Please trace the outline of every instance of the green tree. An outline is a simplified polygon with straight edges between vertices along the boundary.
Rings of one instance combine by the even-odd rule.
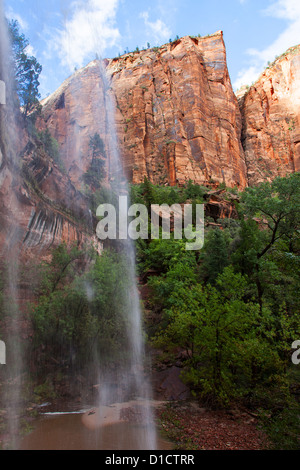
[[[139,261],[141,270],[145,272],[150,269],[157,271],[158,274],[167,274],[174,266],[180,262],[196,269],[196,260],[194,251],[187,251],[185,248],[185,240],[176,240],[172,237],[169,239],[155,239],[151,240],[148,246],[144,247],[143,251],[139,253]]]
[[[267,268],[267,265],[274,253],[281,251],[282,247],[291,254],[295,253],[299,240],[300,212],[300,174],[296,173],[284,178],[276,178],[272,183],[266,182],[254,188],[247,188],[243,194],[240,209],[242,217],[241,228],[241,242],[239,247],[235,256],[235,260],[239,262],[243,270],[247,271],[255,281],[257,288],[258,301],[262,309],[262,305],[264,290],[264,284],[267,284],[270,280],[269,276],[263,275],[272,267]]]
[[[229,246],[229,242],[228,238],[223,230],[218,229],[214,229],[209,231],[205,239],[205,244],[203,258],[203,262],[201,268],[202,273],[207,282],[213,283],[217,277],[229,263],[229,255],[228,250]]]
[[[254,188],[247,188],[243,194],[242,199],[242,204],[244,216],[254,218],[254,216],[266,230],[262,232],[264,236],[261,247],[257,252],[257,258],[258,260],[266,254],[276,243],[280,239],[290,239],[295,231],[299,229],[300,219],[300,173],[295,173],[285,178],[276,178],[272,183],[266,182]]]
[[[65,167],[60,157],[59,147],[59,143],[57,141],[51,134],[48,128],[47,127],[44,131],[38,132],[37,131],[37,136],[41,143],[42,143],[46,153],[50,156],[57,165],[62,172],[65,172]]]
[[[85,254],[75,246],[68,249],[66,245],[62,244],[53,251],[51,261],[42,263],[37,269],[41,282],[37,295],[38,302],[32,308],[32,322],[34,334],[33,348],[38,354],[40,363],[47,362],[51,356],[59,364],[70,364],[72,359],[71,352],[75,352],[78,348],[83,335],[77,334],[82,327],[82,321],[86,321],[87,309],[87,303],[83,290],[79,289],[78,280],[84,271],[85,261]]]
[[[185,188],[185,199],[200,200],[202,203],[204,194],[208,192],[208,188],[193,183],[192,180],[189,180]]]
[[[32,307],[32,318],[33,338],[32,351],[41,369],[55,363],[61,367],[70,365],[80,368],[89,363],[96,363],[101,360],[102,365],[110,365],[116,361],[122,361],[126,359],[126,345],[127,313],[130,309],[130,301],[126,261],[122,254],[107,250],[98,256],[93,252],[89,253],[74,247],[68,248],[64,243],[53,251],[51,261],[44,263],[37,269],[41,282],[36,301]],[[91,263],[86,261],[90,259]]]
[[[38,89],[40,84],[39,81],[39,76],[42,70],[42,67],[34,56],[29,56],[28,51],[29,42],[19,30],[19,23],[15,20],[9,21],[9,29],[12,45],[17,91],[22,109],[25,117],[38,105],[40,96]]]
[[[89,147],[92,151],[92,159],[94,159],[100,156],[106,156],[105,152],[105,148],[104,143],[99,134],[97,133],[94,134],[94,135],[90,137],[89,146]]]
[[[288,346],[287,336],[279,346],[274,340],[277,324],[268,309],[264,309],[261,316],[258,304],[250,300],[244,300],[247,289],[247,278],[239,273],[235,274],[232,267],[228,267],[218,276],[215,286],[192,283],[188,286],[177,282],[177,287],[169,295],[166,314],[169,322],[156,335],[154,343],[171,354],[179,348],[185,350],[186,358],[182,374],[184,379],[198,395],[203,398],[223,405],[238,397],[244,397],[256,391],[257,387],[266,384],[275,387],[279,384],[280,378],[284,378],[286,361],[281,358],[279,352]],[[283,327],[287,333],[288,327],[282,323]]]
[[[143,196],[144,202],[148,210],[149,215],[150,213],[151,207],[152,206],[150,205],[155,203],[155,199],[153,186],[146,176],[144,176],[144,180],[142,184],[141,183],[141,188]]]
[[[131,298],[129,293],[130,287],[128,276],[126,275],[128,271],[126,266],[127,261],[125,256],[112,250],[105,250],[100,257],[96,258],[94,266],[86,276],[86,280],[92,292],[89,304],[90,313],[95,320],[95,326],[89,347],[92,351],[94,356],[101,358],[102,365],[108,365],[115,361],[122,362],[127,360],[126,352],[128,351],[126,330],[128,330],[128,314],[131,310]]]
[[[92,157],[91,162],[86,172],[83,176],[83,180],[85,184],[89,185],[93,191],[99,190],[101,181],[105,176],[105,161],[106,155],[104,143],[99,134],[95,133],[94,135],[90,137],[89,146],[90,151],[91,149]],[[92,200],[92,205],[94,208],[95,203],[93,194],[90,196]]]

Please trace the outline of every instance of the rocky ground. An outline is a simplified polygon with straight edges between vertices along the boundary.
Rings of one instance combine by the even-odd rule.
[[[170,441],[171,448],[177,450],[264,450],[269,448],[269,443],[264,433],[260,428],[257,416],[246,410],[239,409],[221,410],[213,410],[201,407],[196,401],[186,400],[176,401],[155,402],[154,407],[154,412],[158,429],[161,437]],[[121,416],[126,422],[140,423],[143,415],[137,406],[133,405],[122,410]]]
[[[265,435],[259,428],[257,418],[245,411],[236,409],[232,410],[214,410],[214,411],[199,407],[197,404],[188,402],[171,402],[157,410],[157,418],[163,434],[174,443],[175,449],[182,450],[263,450],[268,448],[268,443]]]
[[[153,403],[155,418],[161,437],[170,441],[171,448],[178,450],[262,450],[268,448],[268,442],[263,432],[259,428],[257,416],[246,410],[236,408],[228,410],[212,410],[204,407],[191,398],[177,399],[173,397],[165,398],[173,389],[173,394],[181,395],[187,391],[181,388],[177,374],[173,374],[175,369],[171,368],[168,375],[165,371],[161,376],[162,380],[157,382],[156,395]],[[21,434],[25,435],[33,429],[35,421],[41,412],[50,411],[68,410],[72,411],[81,409],[83,405],[82,399],[65,395],[65,399],[57,398],[41,404],[33,403],[20,411],[19,420]],[[7,424],[7,412],[3,409],[0,413],[0,449],[9,448],[9,440]],[[119,419],[123,421],[140,423],[140,410],[137,404],[123,408]]]

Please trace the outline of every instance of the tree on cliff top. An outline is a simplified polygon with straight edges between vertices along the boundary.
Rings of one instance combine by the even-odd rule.
[[[40,84],[38,79],[42,69],[42,67],[34,56],[29,56],[28,51],[29,42],[24,35],[25,34],[19,32],[19,25],[16,20],[12,20],[8,23],[13,54],[13,58],[15,71],[17,93],[20,101],[20,104],[23,109],[24,118],[32,111],[39,102],[40,96],[38,89]]]

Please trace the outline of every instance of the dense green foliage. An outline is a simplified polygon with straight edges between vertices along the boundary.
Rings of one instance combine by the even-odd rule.
[[[34,133],[36,137],[42,144],[45,151],[53,160],[58,166],[61,171],[66,172],[64,164],[60,156],[59,145],[57,141],[51,134],[48,128],[47,127],[44,131],[40,131],[34,130]]]
[[[238,220],[222,219],[206,226],[204,248],[199,251],[186,251],[184,239],[138,240],[136,246],[139,272],[149,287],[148,307],[152,310],[152,323],[147,325],[148,339],[160,352],[160,357],[177,364],[179,351],[183,379],[199,399],[213,406],[226,406],[237,400],[252,409],[259,410],[276,448],[297,448],[297,441],[299,405],[297,398],[299,371],[291,360],[293,341],[300,338],[299,259],[299,173],[243,191],[238,196]],[[120,252],[106,249],[100,257],[92,253],[88,256],[76,248],[70,249],[62,246],[54,251],[52,261],[41,266],[41,285],[32,314],[34,334],[34,348],[44,366],[54,359],[62,365],[71,364],[80,367],[90,361],[100,360],[108,365],[125,357],[126,310],[130,301],[124,259]],[[208,189],[189,183],[183,188],[157,187],[145,179],[143,184],[131,187],[131,200],[147,205],[168,203],[202,202]],[[99,188],[98,199],[107,202],[109,198],[104,188]],[[287,436],[280,444],[278,434]]]
[[[299,407],[293,393],[297,383],[295,377],[296,365],[291,364],[292,342],[300,336],[300,309],[299,294],[300,281],[299,258],[300,174],[294,174],[285,178],[277,178],[271,183],[264,183],[254,188],[248,188],[239,195],[238,220],[218,219],[218,225],[213,224],[206,227],[204,248],[199,252],[185,252],[183,240],[155,240],[138,242],[138,257],[141,274],[154,273],[148,280],[148,285],[151,289],[149,303],[157,318],[155,326],[149,324],[149,333],[154,344],[171,360],[178,361],[178,350],[183,351],[185,359],[182,363],[182,377],[198,397],[212,404],[225,405],[237,399],[251,407],[267,410],[266,415],[273,418],[267,422],[272,423],[271,432],[274,439],[274,429],[284,430],[280,423],[292,421],[287,447],[295,445],[297,433],[292,423]],[[131,191],[135,198],[147,205],[169,201],[170,188],[158,188],[146,182]],[[200,196],[190,182],[186,188],[172,188],[175,194],[192,198]],[[288,407],[290,414],[284,411]]]
[[[132,203],[138,203],[145,204],[148,208],[152,204],[166,204],[170,205],[178,203],[195,202],[199,204],[203,203],[203,197],[209,190],[209,188],[195,184],[194,185],[190,179],[185,187],[170,187],[155,185],[151,184],[145,176],[144,181],[141,185],[131,185],[131,199]]]
[[[124,257],[110,250],[105,251],[101,257],[97,256],[93,253],[87,259],[87,254],[75,247],[68,249],[65,245],[61,245],[53,253],[51,263],[43,263],[40,268],[41,283],[38,294],[38,303],[32,307],[32,321],[34,333],[34,348],[43,367],[49,365],[54,358],[57,364],[80,367],[100,357],[103,365],[110,362],[121,359],[120,355],[124,355],[125,345],[125,333],[126,319],[125,315],[128,286],[128,281],[124,274]]]

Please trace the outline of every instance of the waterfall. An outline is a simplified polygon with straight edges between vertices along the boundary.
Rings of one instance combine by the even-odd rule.
[[[11,448],[17,448],[19,439],[19,410],[21,399],[22,375],[24,363],[23,355],[23,346],[21,337],[22,327],[22,320],[19,305],[19,247],[21,233],[18,221],[19,204],[13,187],[4,202],[2,200],[2,222],[1,231],[4,242],[1,254],[1,263],[4,277],[3,284],[2,316],[1,321],[5,321],[5,337],[0,339],[6,343],[6,364],[0,366],[0,376],[3,383],[1,400],[5,407],[8,419],[8,431]],[[4,104],[0,104],[0,172],[1,184],[7,180],[16,183],[19,177],[19,167],[17,157],[21,139],[16,130],[18,129],[17,122],[19,115],[19,111],[16,106],[17,102],[14,85],[14,73],[11,58],[12,54],[10,44],[6,21],[4,15],[3,2],[0,0],[0,78],[5,95]]]
[[[10,446],[15,449],[19,448],[20,415],[22,398],[22,377],[27,365],[25,342],[23,336],[24,318],[19,302],[24,292],[20,292],[20,268],[21,264],[20,251],[23,229],[21,229],[18,198],[18,191],[22,181],[18,156],[22,147],[22,128],[19,124],[20,114],[15,97],[16,93],[14,86],[14,71],[11,64],[11,51],[2,0],[0,0],[0,79],[6,88],[6,104],[0,104],[0,189],[5,178],[10,191],[5,203],[6,217],[1,229],[2,236],[5,240],[1,254],[1,260],[6,264],[5,277],[5,291],[1,321],[5,318],[5,337],[0,336],[0,340],[6,342],[7,362],[5,366],[0,364],[1,394],[1,401],[6,407],[9,426],[8,430]],[[116,403],[120,405],[129,403],[137,405],[139,420],[143,430],[141,437],[141,426],[136,431],[136,449],[156,449],[156,433],[151,404],[152,399],[150,381],[145,373],[147,366],[145,359],[145,344],[143,336],[142,319],[136,272],[134,243],[129,239],[117,241],[114,247],[125,259],[123,277],[127,280],[129,287],[122,300],[126,306],[126,315],[124,319],[126,342],[126,350],[118,352],[123,358],[122,363],[111,370],[103,365],[100,357],[94,358],[98,368],[99,376],[100,392],[98,404],[99,408]],[[103,61],[99,60],[99,82],[102,88],[105,107],[95,104],[95,108],[105,123],[105,140],[109,162],[108,174],[111,193],[115,199],[129,194],[129,185],[123,173],[116,132],[114,99],[111,93],[111,85]],[[89,295],[93,290],[93,286],[88,285]]]
[[[135,254],[135,248],[132,240],[128,238],[118,242],[118,248],[126,259],[124,276],[129,280],[128,298],[124,300],[127,306],[127,326],[128,356],[124,366],[119,370],[114,372],[123,385],[115,397],[114,391],[111,387],[111,379],[110,374],[102,374],[100,365],[100,387],[101,391],[100,406],[111,402],[114,397],[120,402],[134,399],[143,404],[139,407],[140,421],[145,425],[145,435],[141,437],[137,432],[136,439],[136,449],[156,449],[156,432],[151,407],[151,386],[145,371],[145,348],[142,325],[142,315],[136,277]],[[109,78],[102,60],[98,60],[99,68],[99,76],[103,87],[106,118],[107,142],[109,157],[109,179],[115,201],[126,194],[128,205],[118,209],[127,213],[129,205],[129,186],[123,171],[118,144],[115,121],[115,107]],[[117,221],[120,216],[117,209]]]

